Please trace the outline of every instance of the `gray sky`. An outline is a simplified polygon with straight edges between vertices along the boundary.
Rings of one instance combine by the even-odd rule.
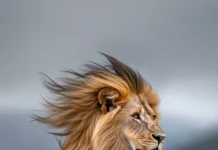
[[[178,149],[179,145],[188,145],[192,142],[204,140],[202,135],[213,136],[215,130],[218,125],[218,93],[218,58],[218,4],[217,0],[151,1],[132,1],[128,0],[114,1],[65,1],[51,0],[46,1],[40,0],[36,1],[30,0],[1,0],[0,5],[0,99],[0,110],[2,122],[0,131],[5,133],[0,135],[0,141],[5,140],[13,134],[5,131],[14,131],[14,143],[19,143],[18,150],[29,150],[30,145],[38,145],[39,142],[42,147],[31,150],[46,149],[44,150],[58,149],[55,138],[46,134],[42,126],[28,123],[27,118],[31,111],[29,110],[41,109],[42,95],[50,95],[42,86],[41,77],[37,72],[43,72],[54,78],[64,76],[59,71],[67,68],[78,70],[81,65],[89,61],[103,62],[103,57],[96,52],[104,52],[117,58],[138,70],[159,92],[161,99],[162,125],[167,133],[165,149],[170,150]],[[2,142],[7,150],[13,150],[13,145]],[[22,139],[30,144],[20,141]],[[21,118],[17,122],[15,118]]]

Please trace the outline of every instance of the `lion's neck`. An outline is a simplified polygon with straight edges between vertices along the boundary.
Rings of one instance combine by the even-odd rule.
[[[121,133],[120,131],[121,131],[119,127],[120,123],[115,123],[113,117],[109,116],[101,116],[98,121],[96,125],[95,129],[93,133],[92,140],[92,145],[93,145],[92,149],[95,150],[95,149],[100,150],[109,150],[113,149],[126,150],[132,150],[131,145],[126,141],[124,137]]]
[[[75,126],[71,127],[71,133],[67,136],[63,145],[63,150],[91,150],[92,148],[91,141],[93,133],[93,131],[96,125],[96,123],[100,115],[100,113],[95,112],[88,114],[91,116],[90,119],[82,120]],[[94,116],[96,117],[92,117]]]
[[[120,130],[117,126],[117,124],[113,122],[114,121],[107,118],[104,118],[106,119],[100,117],[100,114],[92,114],[92,115],[97,117],[91,119],[94,119],[92,120],[87,120],[83,122],[81,121],[78,126],[74,126],[74,127],[70,134],[66,137],[64,145],[63,150],[92,150],[109,150],[113,149],[126,150],[134,150],[131,144],[125,139],[123,135],[121,135]]]

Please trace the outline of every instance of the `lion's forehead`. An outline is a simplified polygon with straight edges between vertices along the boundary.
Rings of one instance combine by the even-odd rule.
[[[132,96],[128,104],[129,109],[132,111],[137,111],[142,114],[154,114],[154,110],[152,108],[148,103],[146,100],[147,99],[142,99],[137,96]]]

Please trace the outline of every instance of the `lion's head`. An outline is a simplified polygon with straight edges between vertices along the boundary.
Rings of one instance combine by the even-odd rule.
[[[138,72],[136,72],[126,65],[114,58],[105,54],[103,54],[109,62],[107,65],[102,65],[94,63],[86,65],[86,68],[82,74],[71,70],[66,72],[74,75],[74,78],[67,77],[62,79],[62,83],[58,83],[49,78],[48,79],[50,80],[45,82],[46,87],[53,93],[57,95],[56,102],[50,102],[46,101],[46,106],[48,113],[48,117],[33,116],[36,120],[49,125],[50,127],[62,129],[62,132],[53,134],[66,137],[61,145],[63,150],[147,150],[161,150],[165,135],[159,124],[159,114],[157,107],[159,103],[159,99],[157,94],[150,85],[150,84],[145,81]]]

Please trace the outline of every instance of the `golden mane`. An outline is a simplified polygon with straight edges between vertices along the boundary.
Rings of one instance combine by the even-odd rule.
[[[63,71],[70,74],[74,77],[71,77],[62,78],[61,83],[58,83],[51,79],[47,75],[48,79],[44,83],[47,89],[54,94],[55,94],[56,98],[55,102],[46,101],[45,107],[48,112],[46,117],[42,117],[35,115],[32,117],[36,120],[47,125],[52,128],[61,129],[61,133],[52,133],[52,134],[65,137],[65,138],[61,145],[62,150],[93,150],[93,133],[99,119],[104,113],[103,106],[99,103],[99,99],[98,97],[101,90],[107,88],[112,88],[119,92],[121,104],[127,102],[132,94],[145,96],[149,104],[156,113],[158,113],[156,108],[159,103],[159,100],[157,96],[153,91],[152,87],[142,78],[140,74],[132,69],[127,65],[112,57],[105,54],[101,54],[105,56],[109,63],[105,65],[101,65],[93,62],[84,66],[86,67],[81,74],[72,70]],[[126,149],[125,144],[116,130],[117,135],[112,132],[113,126],[117,126],[113,123],[113,119],[107,119],[104,123],[104,135],[100,141],[105,141],[99,144],[105,150],[114,149],[120,149],[118,150]]]

